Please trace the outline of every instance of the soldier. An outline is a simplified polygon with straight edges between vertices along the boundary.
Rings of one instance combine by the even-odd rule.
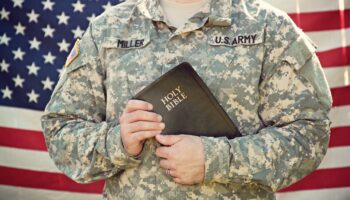
[[[259,0],[181,0],[170,2],[166,0],[140,0],[124,2],[108,10],[92,22],[80,42],[76,43],[68,59],[63,73],[47,106],[42,121],[45,137],[50,155],[60,170],[77,182],[84,183],[102,179],[106,180],[104,199],[275,199],[274,193],[304,177],[319,165],[326,152],[329,139],[330,120],[328,116],[331,106],[331,95],[321,67],[315,53],[315,46],[286,14]],[[142,101],[130,100],[137,92],[170,69],[183,61],[189,62],[204,80],[243,136],[233,139],[189,136],[191,135],[161,136],[161,131],[166,125],[158,114],[152,112],[152,105]]]

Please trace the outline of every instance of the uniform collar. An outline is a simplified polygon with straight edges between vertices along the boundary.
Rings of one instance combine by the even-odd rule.
[[[208,0],[208,2],[197,14],[197,15],[193,17],[201,20],[191,20],[191,22],[195,24],[189,25],[189,28],[199,24],[204,25],[207,21],[207,25],[220,26],[230,26],[232,21],[231,19],[232,13],[232,0]],[[160,21],[165,22],[165,18],[162,9],[160,5],[159,0],[140,0],[137,6],[141,13],[146,17],[155,21]]]

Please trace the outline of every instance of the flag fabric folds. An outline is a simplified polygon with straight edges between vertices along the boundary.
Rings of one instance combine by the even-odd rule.
[[[24,0],[1,0],[0,5],[0,199],[12,200],[23,199],[84,199],[93,200],[102,199],[103,181],[82,185],[74,182],[62,174],[54,165],[48,155],[40,125],[40,117],[58,79],[59,75],[76,40],[81,36],[91,20],[113,5],[118,4],[118,0],[79,0],[65,1],[43,0],[34,1]],[[331,112],[332,128],[329,149],[325,158],[317,170],[295,184],[278,192],[277,196],[278,200],[301,199],[335,199],[342,200],[350,199],[350,45],[350,0],[266,0],[271,4],[287,12],[295,22],[318,46],[317,52],[329,83],[334,101]]]

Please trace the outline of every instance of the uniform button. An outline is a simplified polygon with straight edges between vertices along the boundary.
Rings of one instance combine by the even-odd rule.
[[[195,33],[196,37],[200,39],[204,37],[204,35],[203,31],[195,31]]]

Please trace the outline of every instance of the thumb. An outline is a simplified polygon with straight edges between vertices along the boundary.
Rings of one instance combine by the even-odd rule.
[[[173,145],[181,140],[181,137],[177,135],[156,135],[156,140],[163,145],[168,146],[169,146]]]

